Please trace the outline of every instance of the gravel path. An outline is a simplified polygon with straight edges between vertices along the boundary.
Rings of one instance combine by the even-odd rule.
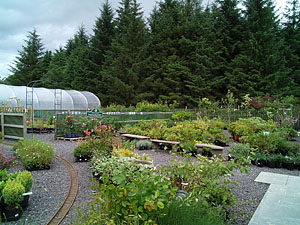
[[[6,224],[27,224],[38,225],[45,224],[54,213],[63,201],[67,193],[69,186],[69,179],[68,172],[62,163],[55,159],[54,160],[50,170],[40,171],[33,171],[34,182],[32,190],[33,194],[30,198],[29,207],[18,222],[11,222]],[[232,224],[244,225],[248,223],[264,195],[268,188],[269,184],[258,183],[254,181],[258,174],[262,171],[298,176],[300,175],[300,171],[297,170],[291,171],[284,169],[273,169],[265,167],[262,168],[251,165],[249,174],[242,174],[238,171],[235,171],[235,177],[232,179],[241,181],[232,190],[238,201],[237,205],[233,208],[236,214]],[[53,134],[34,135],[44,141],[49,142],[54,146],[56,153],[73,164],[77,171],[79,178],[79,191],[74,205],[65,219],[62,224],[71,224],[75,213],[75,208],[82,205],[82,203],[91,201],[92,197],[90,187],[91,177],[89,170],[89,162],[74,163],[73,150],[76,145],[77,147],[77,142],[67,142],[54,140]],[[171,156],[165,151],[138,151],[139,154],[147,153],[153,160],[156,166],[166,164],[170,164]],[[20,166],[12,169],[11,171],[24,168]],[[5,149],[7,151],[12,147],[6,146]],[[227,154],[228,147],[225,147],[225,154]],[[300,138],[296,141],[300,144]]]

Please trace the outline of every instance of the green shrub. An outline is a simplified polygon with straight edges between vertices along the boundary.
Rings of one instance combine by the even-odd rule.
[[[290,143],[284,138],[279,136],[275,133],[270,133],[269,135],[265,135],[262,133],[258,133],[250,136],[242,140],[244,141],[242,142],[249,143],[252,148],[256,148],[260,151],[266,151],[271,154],[278,153],[285,155],[290,154],[294,154],[300,152],[299,146],[296,145],[294,146]]]
[[[15,180],[8,180],[2,192],[2,194],[5,204],[6,204],[10,207],[12,207],[12,208],[17,206],[22,202],[24,198],[21,194],[25,193],[25,189],[23,185],[17,181]]]
[[[251,157],[251,152],[252,150],[249,143],[243,144],[245,143],[233,143],[228,151],[228,153],[234,156],[235,156],[236,159],[243,159],[241,158],[247,159],[250,155]]]
[[[151,166],[147,165],[140,164],[136,164],[129,161],[125,158],[121,158],[114,156],[110,157],[112,158],[100,157],[93,157],[91,165],[91,170],[96,174],[99,176],[100,180],[104,180],[103,179],[104,174],[109,179],[111,183],[116,183],[112,180],[114,176],[118,175],[124,171],[130,172],[131,173],[138,170],[141,171],[147,171],[151,170]],[[129,183],[130,179],[130,177],[128,181]]]
[[[146,171],[142,172],[140,170],[132,171],[123,170],[118,174],[114,175],[112,179],[116,185],[111,184],[107,174],[103,174],[103,183],[99,187],[96,182],[94,188],[100,192],[95,194],[97,203],[101,206],[101,214],[106,216],[108,218],[113,218],[116,224],[154,224],[158,217],[162,215],[162,211],[168,204],[170,200],[175,194],[176,188],[172,188],[170,181],[158,173]]]
[[[75,146],[73,154],[76,158],[81,158],[79,157],[86,158],[91,158],[93,154],[93,149],[90,143],[86,142],[84,142],[80,143],[76,148]]]
[[[166,214],[166,216],[160,217],[158,219],[158,224],[165,225],[218,225],[225,224],[225,218],[224,213],[220,212],[220,210],[211,206],[200,196],[196,198],[192,198],[183,200],[179,198],[174,198],[167,207],[163,210],[163,214]]]
[[[140,150],[150,150],[152,147],[152,142],[150,141],[144,140],[140,140],[136,143],[136,147]]]
[[[135,152],[135,145],[134,141],[127,140],[127,141],[122,142],[121,147],[124,149],[126,149],[133,152],[134,150]]]
[[[54,151],[53,147],[49,144],[43,142],[35,138],[31,139],[26,139],[21,143],[23,144],[18,144],[18,148],[16,150],[18,156],[27,169],[42,169],[49,168],[51,163],[54,156]]]
[[[223,162],[222,159],[216,158],[209,159],[203,156],[197,155],[198,161],[191,160],[189,153],[183,156],[185,159],[181,161],[175,160],[177,159],[172,160],[172,165],[162,166],[160,169],[161,174],[169,178],[174,186],[193,194],[194,197],[203,196],[204,200],[214,207],[218,207],[224,211],[228,210],[235,203],[236,199],[231,190],[233,182],[228,177],[234,176],[233,169],[240,169],[241,172],[248,172],[249,169],[242,164],[244,163],[239,161],[236,163],[230,160],[230,163]]]
[[[184,152],[185,153],[192,153],[196,154],[197,152],[197,148],[194,142],[182,142],[181,141],[180,146]]]
[[[186,120],[191,120],[193,116],[193,113],[184,111],[178,111],[176,112],[172,115],[171,119],[177,122],[182,122]]]
[[[29,192],[31,190],[33,182],[33,178],[31,173],[28,171],[23,171],[19,173],[16,178],[16,181],[20,183],[24,186],[25,190],[25,192]]]

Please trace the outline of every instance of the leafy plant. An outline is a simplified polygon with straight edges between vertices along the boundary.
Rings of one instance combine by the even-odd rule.
[[[247,159],[250,155],[251,157],[251,151],[253,151],[253,149],[251,149],[250,144],[246,143],[247,144],[241,143],[233,143],[230,147],[228,151],[228,153],[234,156],[235,156],[236,159],[243,159],[241,158]]]
[[[193,116],[193,113],[185,111],[178,111],[174,113],[173,114],[171,118],[173,120],[177,122],[182,122],[187,120],[191,120]]]
[[[162,210],[167,206],[169,201],[175,194],[176,188],[172,188],[170,181],[159,174],[149,170],[143,171],[138,170],[134,171],[123,170],[118,174],[114,175],[112,179],[116,185],[111,184],[107,174],[104,174],[103,179],[103,183],[99,186],[94,182],[93,188],[98,190],[100,192],[95,194],[97,201],[101,208],[101,214],[102,214],[109,218],[113,218],[116,224],[120,224],[124,223],[131,224],[154,224],[158,217],[162,215]]]
[[[226,224],[225,219],[224,213],[223,213],[217,208],[212,207],[211,205],[200,196],[196,198],[194,197],[186,199],[183,200],[179,198],[175,198],[171,200],[170,204],[163,210],[163,214],[166,215],[158,218],[158,224],[165,225],[217,225]]]
[[[90,143],[87,142],[83,142],[81,143],[77,146],[74,148],[73,155],[77,158],[91,158],[93,154],[93,149]]]
[[[15,180],[8,180],[3,190],[2,189],[2,194],[5,204],[6,204],[10,207],[13,208],[17,206],[22,202],[24,198],[21,194],[25,193],[25,189],[23,185],[17,181]]]
[[[33,178],[31,173],[28,171],[23,171],[19,173],[18,174],[16,178],[16,181],[20,183],[24,186],[25,190],[25,192],[29,192],[31,190],[33,182]]]
[[[198,161],[191,161],[190,154],[186,154],[183,161],[172,160],[172,166],[165,166],[161,167],[161,174],[170,178],[172,184],[176,186],[180,189],[185,190],[190,193],[195,197],[199,196],[203,196],[205,201],[207,201],[210,205],[214,207],[218,207],[223,210],[228,210],[231,205],[235,203],[236,199],[234,195],[231,192],[232,185],[228,185],[232,182],[229,177],[234,176],[233,169],[239,169],[243,172],[247,172],[248,168],[243,165],[243,162],[238,162],[236,163],[231,160],[229,164],[222,161],[221,159],[213,157],[212,159],[198,155],[197,154]]]
[[[109,179],[111,183],[114,183],[113,178],[114,176],[119,174],[123,172],[123,171],[132,172],[139,170],[141,171],[148,170],[146,171],[150,170],[147,168],[151,167],[150,165],[136,164],[123,157],[123,158],[116,156],[112,156],[111,158],[101,157],[93,157],[92,159],[91,168],[92,172],[98,175],[101,181],[102,179],[103,181],[103,176],[106,175],[107,179]],[[130,178],[128,178],[128,181],[130,181]]]
[[[50,167],[50,165],[54,156],[54,151],[53,146],[50,145],[35,138],[31,138],[33,139],[25,139],[19,144],[18,145],[16,149],[17,155],[20,159],[27,169],[44,169]]]
[[[144,140],[140,140],[136,143],[136,147],[140,150],[150,150],[152,147],[152,142],[150,141]]]
[[[196,154],[197,152],[197,147],[196,147],[194,142],[182,142],[181,144],[180,142],[180,147],[181,147],[184,153],[192,153]]]

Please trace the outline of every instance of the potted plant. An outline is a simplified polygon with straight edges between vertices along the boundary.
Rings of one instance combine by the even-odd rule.
[[[73,154],[76,160],[76,162],[83,162],[87,161],[91,158],[93,154],[93,150],[91,145],[87,142],[82,142],[76,147],[75,148]]]
[[[242,159],[242,158],[246,159],[250,156],[251,148],[249,144],[247,142],[246,144],[240,143],[233,143],[230,147],[229,151],[228,149],[228,154],[229,158],[227,159],[231,159],[233,158],[237,160]]]
[[[289,156],[285,156],[283,163],[283,167],[289,170],[293,170],[295,166],[293,157]]]
[[[270,168],[275,168],[276,166],[276,159],[275,161],[276,157],[275,154],[269,154],[266,159],[266,165]]]
[[[22,144],[18,144],[18,146],[16,149],[17,155],[20,159],[24,165],[27,170],[34,170],[49,169],[53,158],[54,156],[54,150],[53,146],[47,143],[41,141],[35,138],[31,138],[33,139],[23,139]]]
[[[23,194],[24,198],[24,199],[21,203],[21,205],[22,209],[26,209],[28,206],[29,202],[29,198],[32,193],[31,190],[33,182],[33,178],[31,173],[28,171],[23,171],[17,175],[16,180],[17,181],[23,185],[25,189],[25,193]]]
[[[7,221],[14,221],[18,220],[21,216],[22,214],[22,210],[20,206],[20,205],[24,198],[23,194],[25,193],[25,189],[23,185],[17,181],[15,180],[8,180],[5,185],[4,190],[3,188],[2,194],[5,205],[4,212],[3,211],[4,220]]]
[[[262,167],[266,166],[266,161],[267,155],[263,153],[257,153],[256,156],[256,164],[258,167]]]
[[[180,144],[180,146],[182,149],[184,153],[192,153],[194,155],[198,154],[197,153],[197,148],[194,143],[195,142],[184,142]]]
[[[281,168],[285,157],[281,154],[273,154],[273,158],[275,162],[275,168]]]

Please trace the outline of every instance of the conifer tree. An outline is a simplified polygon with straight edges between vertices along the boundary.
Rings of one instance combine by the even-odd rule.
[[[114,36],[115,31],[115,27],[113,19],[114,15],[113,11],[110,4],[109,4],[108,0],[106,0],[103,4],[101,9],[100,12],[100,16],[101,17],[97,18],[93,31],[95,32],[91,38],[91,48],[93,57],[92,59],[95,64],[95,77],[100,71],[101,66],[104,62],[104,58],[105,52],[109,50],[110,49],[112,40]]]
[[[274,95],[286,92],[291,84],[291,79],[287,75],[284,56],[284,47],[283,42],[279,35],[279,26],[277,17],[275,14],[274,5],[271,0],[246,0],[244,3],[246,8],[245,15],[246,20],[247,38],[244,43],[242,52],[232,61],[230,73],[228,75],[230,84],[230,88],[236,95],[241,96],[248,94],[253,96],[269,94]]]
[[[69,83],[70,83],[66,78],[65,74],[66,62],[67,58],[66,55],[66,51],[61,46],[60,48],[56,50],[49,65],[48,71],[44,78],[43,85],[44,87],[56,89],[54,88],[66,88],[70,87]]]
[[[66,61],[65,75],[65,79],[69,82],[68,88],[84,91],[90,91],[95,92],[95,82],[96,78],[93,75],[93,66],[91,62],[91,50],[89,44],[89,38],[86,33],[85,29],[82,25],[75,35],[72,41],[71,47],[72,45],[72,50]],[[68,53],[68,48],[67,51]]]
[[[20,54],[17,56],[13,66],[11,66],[10,71],[13,73],[6,79],[6,83],[13,85],[22,85],[26,86],[29,82],[34,80],[38,80],[42,78],[44,72],[42,64],[42,60],[44,55],[44,48],[41,42],[41,38],[37,33],[35,29],[33,31],[29,32],[25,41],[26,45],[22,46],[22,50],[17,52]]]
[[[116,21],[116,35],[112,42],[111,48],[105,56],[105,62],[103,66],[103,69],[100,74],[101,76],[101,84],[99,88],[100,92],[99,94],[102,102],[104,105],[114,103],[129,105],[134,104],[138,101],[139,89],[140,84],[144,79],[147,73],[148,63],[147,65],[148,58],[147,53],[148,43],[146,27],[142,17],[143,13],[141,12],[140,5],[134,0],[123,0],[118,10],[117,9],[118,15]]]
[[[300,96],[300,7],[299,0],[289,0],[285,10],[284,16],[286,21],[283,24],[283,35],[287,49],[286,53],[287,65],[289,69],[289,75],[294,81],[293,87],[290,87],[290,93],[296,96]]]

